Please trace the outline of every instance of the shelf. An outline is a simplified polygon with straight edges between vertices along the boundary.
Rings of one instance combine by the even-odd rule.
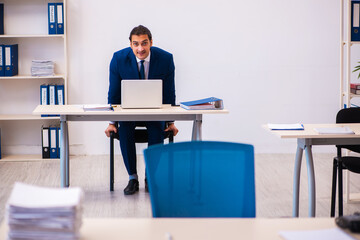
[[[41,155],[39,154],[27,155],[23,154],[25,155],[5,155],[0,159],[0,163],[3,162],[23,162],[34,161],[38,161],[49,160],[56,161],[60,160],[58,158],[52,159],[43,159]]]
[[[14,114],[10,115],[4,114],[0,114],[0,120],[34,120],[60,120],[60,118],[58,117],[40,117],[42,116],[27,114],[29,115],[23,114]]]
[[[59,75],[49,76],[38,76],[24,75],[8,76],[4,76],[0,77],[0,80],[7,80],[12,79],[10,80],[17,79],[19,80],[24,79],[63,79],[66,77],[63,75],[61,75],[57,74]]]
[[[63,34],[55,35],[57,34],[51,35],[46,34],[42,35],[43,34],[29,35],[31,34],[25,35],[20,34],[16,35],[0,35],[0,39],[3,38],[64,38],[65,35]]]

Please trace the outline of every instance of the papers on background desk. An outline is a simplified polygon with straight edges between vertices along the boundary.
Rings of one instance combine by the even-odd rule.
[[[320,134],[356,134],[350,129],[352,128],[346,127],[334,127],[330,128],[314,128],[314,130]]]
[[[270,124],[269,122],[268,127],[271,130],[304,130],[304,126],[303,125],[299,123],[291,124]]]
[[[79,239],[79,230],[82,223],[82,202],[83,194],[81,188],[70,188],[64,189],[39,187],[16,182],[6,206],[7,221],[9,226],[8,239],[25,239],[29,240],[48,239],[61,239],[68,240]]]
[[[86,111],[113,111],[113,107],[109,104],[86,104],[88,105],[83,105],[83,110]]]
[[[341,230],[341,229],[337,228],[333,228],[331,229],[314,230],[304,231],[283,231],[279,232],[279,235],[286,240],[338,240],[353,240],[355,239]]]

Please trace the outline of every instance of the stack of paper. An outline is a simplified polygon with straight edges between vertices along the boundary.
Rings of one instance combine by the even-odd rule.
[[[9,227],[8,240],[22,239],[26,240],[53,239],[71,240],[80,238],[79,231],[82,221],[82,199],[83,194],[80,188],[72,188],[64,189],[37,187],[20,183],[16,183],[6,206],[6,215]]]
[[[113,111],[113,107],[109,104],[89,104],[87,105],[83,105],[83,110],[86,111]]]
[[[31,73],[32,76],[53,76],[54,74],[54,63],[53,61],[45,60],[32,60]]]
[[[346,127],[338,127],[322,128],[314,128],[314,130],[320,134],[355,134],[352,130],[351,128],[344,126]]]

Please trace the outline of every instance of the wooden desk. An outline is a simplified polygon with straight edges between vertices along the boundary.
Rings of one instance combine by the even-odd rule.
[[[315,217],[316,202],[315,179],[312,151],[312,145],[360,145],[360,124],[304,124],[304,130],[271,130],[271,132],[283,139],[292,138],[297,138],[297,150],[295,160],[293,187],[293,217],[299,217],[299,194],[300,174],[303,151],[304,149],[306,155],[307,163],[309,198],[309,217]],[[320,128],[341,127],[344,126],[349,126],[356,134],[318,134],[313,128]],[[265,125],[264,127],[268,129]]]
[[[229,112],[226,110],[186,110],[180,107],[173,107],[169,105],[164,105],[164,107],[160,109],[123,109],[120,107],[115,107],[113,111],[84,111],[81,105],[38,105],[33,112],[34,115],[60,115],[61,136],[60,143],[60,163],[61,187],[69,187],[69,151],[68,128],[67,122],[70,121],[172,121],[176,120],[185,121],[193,121],[192,140],[201,140],[202,138],[201,130],[202,122],[202,114],[224,114]]]
[[[315,230],[335,228],[336,226],[333,218],[301,218],[263,219],[259,218],[251,219],[242,218],[224,219],[203,219],[199,218],[195,219],[184,218],[180,219],[131,218],[109,218],[107,219],[95,218],[93,219],[84,219],[81,229],[81,240],[116,240],[120,239],[133,240],[142,240],[147,239],[152,240],[199,240],[204,239],[208,240],[231,239],[262,240],[284,240],[279,235],[279,231],[304,230]],[[3,222],[0,228],[0,240],[5,240],[7,233],[7,225]],[[360,234],[350,234],[356,239],[360,239]]]

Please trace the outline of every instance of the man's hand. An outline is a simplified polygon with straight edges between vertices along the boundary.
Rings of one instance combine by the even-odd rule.
[[[105,131],[106,136],[109,137],[110,137],[110,132],[114,132],[117,133],[117,127],[113,124],[109,124],[109,125]]]
[[[169,124],[168,128],[167,128],[163,131],[172,131],[174,136],[176,136],[179,131],[176,127],[174,123],[170,123],[172,124]]]

